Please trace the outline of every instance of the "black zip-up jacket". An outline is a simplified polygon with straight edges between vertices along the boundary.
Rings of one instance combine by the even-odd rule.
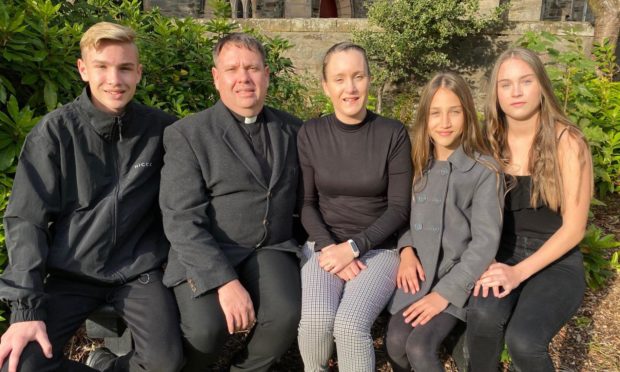
[[[4,219],[9,263],[0,280],[0,297],[11,303],[11,322],[46,319],[43,282],[47,274],[106,285],[121,284],[162,265],[167,256],[169,245],[163,233],[159,208],[157,203],[163,154],[162,138],[165,127],[175,121],[175,117],[131,101],[122,116],[115,117],[94,108],[86,88],[76,100],[46,115],[27,137],[20,156],[11,197]]]

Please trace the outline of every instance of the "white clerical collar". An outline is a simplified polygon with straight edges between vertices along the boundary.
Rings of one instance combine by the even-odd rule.
[[[257,120],[257,116],[254,116],[250,117],[245,117],[244,119],[244,123],[247,124],[254,124]]]

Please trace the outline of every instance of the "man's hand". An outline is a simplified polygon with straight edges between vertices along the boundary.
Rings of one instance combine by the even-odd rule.
[[[252,301],[248,293],[238,279],[236,279],[221,286],[218,290],[218,296],[220,304],[225,315],[228,330],[230,334],[239,331],[244,331],[252,327],[255,323],[255,314]]]
[[[363,270],[367,268],[367,267],[364,263],[357,259],[354,259],[351,263],[342,270],[336,274],[341,280],[349,281],[353,279]]]
[[[424,325],[430,321],[435,316],[444,310],[448,306],[449,302],[439,294],[435,292],[431,292],[418,301],[409,306],[402,314],[405,318],[405,322],[411,324],[412,328],[418,325]]]
[[[400,255],[400,262],[397,275],[397,287],[407,293],[415,293],[420,290],[420,286],[419,281],[425,281],[425,274],[422,266],[412,247],[409,246],[402,249]]]
[[[29,342],[35,341],[38,342],[46,358],[52,359],[52,347],[49,341],[46,330],[46,324],[42,321],[25,321],[21,322],[13,323],[1,337],[0,346],[0,369],[8,356],[8,372],[16,372],[20,357],[23,350]]]
[[[319,265],[322,269],[335,275],[349,265],[353,260],[355,258],[351,246],[347,241],[339,244],[327,246],[320,251],[319,260]]]

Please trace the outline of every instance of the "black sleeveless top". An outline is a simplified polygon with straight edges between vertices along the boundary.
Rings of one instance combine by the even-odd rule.
[[[503,235],[513,235],[524,236],[542,239],[547,239],[561,227],[562,223],[562,216],[541,203],[534,208],[530,207],[531,180],[531,176],[516,176],[517,185],[508,192],[505,202]]]

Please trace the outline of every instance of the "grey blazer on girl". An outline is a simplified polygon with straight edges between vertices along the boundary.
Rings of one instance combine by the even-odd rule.
[[[451,303],[445,311],[465,321],[465,305],[478,279],[494,258],[498,248],[501,235],[504,194],[503,179],[501,175],[482,163],[471,158],[459,146],[446,161],[438,161],[431,159],[423,180],[413,186],[410,225],[408,229],[402,232],[398,245],[399,249],[408,246],[413,247],[424,269],[426,279],[417,293],[413,294],[397,289],[388,306],[390,313],[394,314],[422,298],[432,290],[438,293]],[[491,157],[476,155],[477,159],[485,163],[497,165]]]

